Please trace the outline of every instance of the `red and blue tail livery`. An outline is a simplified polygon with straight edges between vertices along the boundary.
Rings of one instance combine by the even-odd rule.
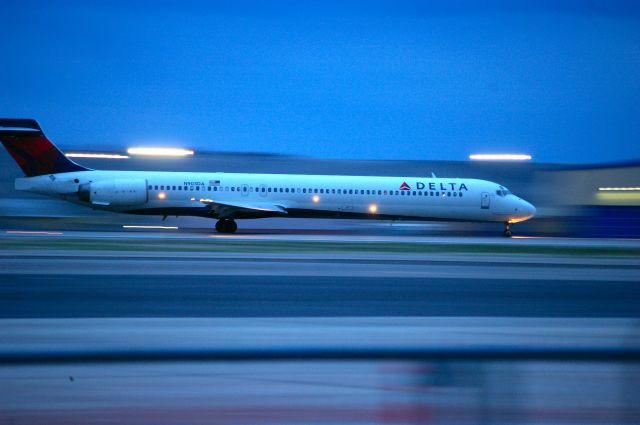
[[[69,159],[45,136],[38,123],[32,119],[0,119],[0,140],[27,177],[31,177],[40,175],[84,171],[89,170],[77,164]]]

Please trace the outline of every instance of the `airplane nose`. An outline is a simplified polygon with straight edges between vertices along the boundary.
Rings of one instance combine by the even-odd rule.
[[[536,208],[530,203],[526,201],[523,200],[523,207],[522,209],[525,214],[531,218],[531,217],[535,216],[536,212]]]

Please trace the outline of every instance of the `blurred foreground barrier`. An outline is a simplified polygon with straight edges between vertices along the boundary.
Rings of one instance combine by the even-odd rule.
[[[84,351],[80,350],[58,351],[10,351],[0,352],[0,365],[17,365],[83,363],[177,362],[235,362],[288,361],[474,361],[501,362],[534,361],[605,362],[622,362],[633,363],[640,362],[640,348],[565,347],[561,348],[493,347],[449,348],[445,347],[423,348],[343,348],[339,347],[323,348],[293,348],[257,349],[167,349],[139,350],[108,350]]]

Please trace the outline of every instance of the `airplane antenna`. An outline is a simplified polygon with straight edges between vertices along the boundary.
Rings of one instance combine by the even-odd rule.
[[[431,175],[432,178],[437,178],[434,172],[432,170]]]

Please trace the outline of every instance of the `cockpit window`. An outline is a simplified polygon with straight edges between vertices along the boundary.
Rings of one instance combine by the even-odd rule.
[[[502,197],[504,197],[512,193],[506,188],[500,185],[498,190],[496,190],[496,194]]]

